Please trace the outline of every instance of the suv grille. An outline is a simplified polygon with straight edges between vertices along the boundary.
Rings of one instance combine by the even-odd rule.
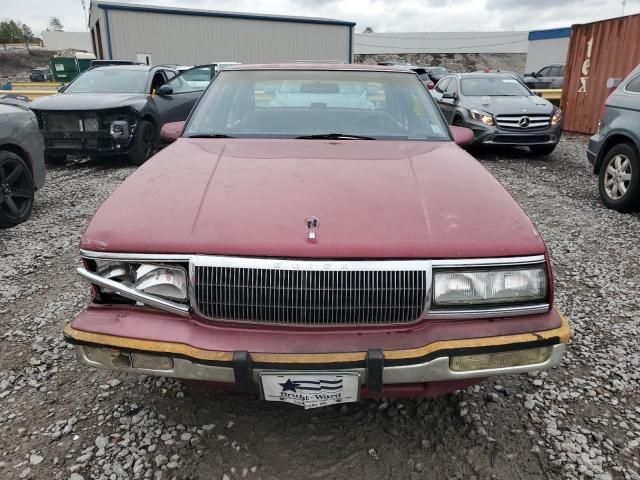
[[[514,115],[508,114],[510,115],[500,115],[496,116],[496,123],[498,127],[509,129],[520,130],[518,131],[540,128],[544,128],[549,126],[551,117],[550,115],[546,115],[534,114],[530,115],[524,114],[518,114]]]
[[[203,318],[307,326],[373,324],[393,324],[414,322],[421,317],[428,303],[431,275],[429,262],[411,261],[349,262],[275,261],[255,259],[263,265],[251,266],[252,259],[241,259],[242,266],[219,265],[192,265],[191,273],[194,284],[193,307]]]

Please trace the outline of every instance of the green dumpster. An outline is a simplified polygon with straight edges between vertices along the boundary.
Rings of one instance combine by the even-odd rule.
[[[79,74],[77,62],[75,57],[64,57],[56,56],[51,58],[49,64],[53,80],[56,82],[68,83]]]
[[[78,72],[81,73],[85,71],[90,67],[92,60],[96,59],[95,55],[92,53],[80,52],[76,52],[76,58],[78,66]]]

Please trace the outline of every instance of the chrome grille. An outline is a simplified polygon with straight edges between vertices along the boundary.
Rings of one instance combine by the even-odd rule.
[[[498,127],[520,130],[524,130],[547,127],[550,123],[551,115],[531,114],[532,115],[523,114],[517,114],[515,115],[500,115],[496,116],[496,123]],[[521,126],[520,122],[524,118],[528,118],[529,122],[527,126]]]
[[[275,324],[302,325],[306,326],[409,323],[418,320],[425,311],[429,299],[431,268],[429,262],[413,261],[367,262],[275,261],[260,259],[229,259],[219,262],[207,256],[208,265],[191,263],[191,273],[193,289],[192,302],[195,311],[204,318]]]

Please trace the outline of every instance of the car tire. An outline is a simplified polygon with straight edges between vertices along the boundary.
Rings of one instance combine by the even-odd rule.
[[[554,145],[530,145],[529,148],[530,151],[533,156],[545,156],[549,155],[555,150],[556,146],[556,144],[552,144]]]
[[[32,174],[28,165],[20,156],[8,151],[0,151],[0,228],[12,227],[25,221],[30,216],[34,202],[35,190],[35,186]]]
[[[45,164],[52,165],[64,165],[64,164],[66,160],[66,155],[45,155],[44,160],[45,160]]]
[[[627,143],[623,143],[614,146],[606,154],[600,167],[598,184],[600,197],[604,205],[608,208],[623,212],[631,210],[639,206],[640,202],[640,156],[634,145]]]
[[[457,116],[456,116],[453,121],[452,125],[455,126],[461,127],[465,127],[464,121],[463,121],[461,117]]]
[[[157,150],[159,137],[157,129],[154,124],[146,120],[142,120],[138,123],[135,134],[132,147],[129,154],[129,161],[135,165],[141,165],[147,161],[155,152]]]

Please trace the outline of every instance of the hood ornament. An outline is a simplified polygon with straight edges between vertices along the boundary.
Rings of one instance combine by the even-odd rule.
[[[305,224],[308,230],[308,240],[316,240],[316,232],[319,228],[320,222],[317,216],[310,216],[305,219]]]

